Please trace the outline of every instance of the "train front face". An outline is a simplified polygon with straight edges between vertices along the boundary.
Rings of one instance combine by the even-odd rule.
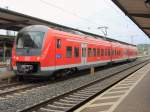
[[[24,75],[29,76],[40,73],[41,69],[40,65],[41,61],[44,43],[45,37],[46,39],[46,34],[48,31],[48,27],[39,25],[35,25],[27,27],[26,27],[21,30],[18,34],[17,38],[16,38],[14,46],[12,52],[12,63],[13,69],[16,75]]]

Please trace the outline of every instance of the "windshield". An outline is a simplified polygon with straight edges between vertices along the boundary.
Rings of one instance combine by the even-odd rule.
[[[19,33],[17,37],[16,48],[30,48],[41,49],[42,47],[43,40],[44,38],[44,34],[46,33],[38,31],[37,31],[34,31],[30,32],[23,32]]]

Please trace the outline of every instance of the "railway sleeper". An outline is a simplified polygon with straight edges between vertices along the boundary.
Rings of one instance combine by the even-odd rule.
[[[93,90],[85,92],[85,95],[89,95],[92,94],[90,95],[97,93],[97,91],[100,91],[96,89],[97,90]],[[81,92],[82,93],[84,94],[84,92]],[[79,93],[80,93],[80,92],[79,92]]]
[[[68,95],[71,97],[84,99],[90,96],[88,95],[81,94],[75,93],[71,95]]]
[[[75,103],[80,102],[86,99],[80,98],[75,98],[69,97],[66,99],[65,97],[65,100],[69,100],[67,101]]]
[[[75,104],[61,102],[57,101],[59,102],[56,102],[52,103],[58,106],[64,106],[68,107],[69,105],[69,107],[74,105]]]
[[[44,108],[52,109],[57,111],[58,110],[64,110],[62,111],[67,110],[69,109],[69,107],[59,106],[49,104]]]
[[[76,94],[78,94],[91,95],[95,94],[95,92],[81,92],[81,91]]]
[[[72,95],[80,96],[84,98],[85,96],[85,98],[91,96],[91,94],[84,94],[76,93]],[[93,94],[92,93],[92,95],[93,95]]]
[[[36,112],[56,112],[56,110],[44,108],[40,108],[40,110]],[[57,112],[63,112],[65,111],[61,111],[57,110]]]
[[[74,99],[70,98],[72,99],[60,99],[59,101],[63,103],[77,104],[76,103],[80,101],[75,99]],[[83,101],[82,99],[81,101]]]
[[[81,93],[79,92],[83,93],[92,93],[96,91],[93,89],[89,89],[91,90],[82,90],[78,92]]]

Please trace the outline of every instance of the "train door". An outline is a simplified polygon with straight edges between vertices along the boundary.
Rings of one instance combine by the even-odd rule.
[[[56,45],[55,50],[55,66],[64,65],[63,54],[64,50],[63,52],[62,39],[60,38],[56,38],[55,43],[55,47]]]
[[[87,62],[87,44],[86,43],[82,43],[81,46],[82,54],[81,58],[81,62],[82,64],[86,64]]]

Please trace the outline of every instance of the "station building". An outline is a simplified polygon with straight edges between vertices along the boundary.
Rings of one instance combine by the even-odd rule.
[[[6,63],[11,57],[11,53],[14,40],[15,36],[14,36],[0,35],[0,65]]]

